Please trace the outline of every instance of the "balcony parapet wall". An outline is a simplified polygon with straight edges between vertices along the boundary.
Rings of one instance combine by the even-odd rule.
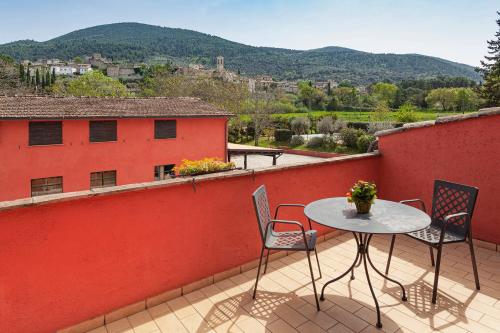
[[[464,120],[497,115],[500,115],[500,107],[490,108],[482,109],[477,112],[463,114],[451,115],[453,116],[440,117],[435,120],[410,123],[404,124],[402,127],[379,131],[375,133],[375,136],[380,137],[404,132],[409,130],[449,123],[462,121]]]

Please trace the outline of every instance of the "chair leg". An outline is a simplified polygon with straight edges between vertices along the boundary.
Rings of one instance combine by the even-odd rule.
[[[268,263],[269,259],[270,250],[267,250],[267,254],[265,264],[264,273],[262,274],[266,274],[267,270]]]
[[[315,252],[316,259],[319,272],[319,279],[323,278],[322,277],[322,274],[320,266],[319,259],[316,247],[314,250]]]
[[[470,250],[471,258],[474,274],[476,286],[477,291],[478,290],[480,290],[480,286],[478,273],[477,266],[476,262],[474,249],[472,239],[472,237],[469,237],[469,246]]]
[[[392,237],[391,242],[390,249],[389,251],[387,263],[385,273],[387,276],[389,272],[390,264],[391,260],[394,246],[396,237],[395,233]]]
[[[308,250],[306,250],[306,252],[308,260],[312,282],[314,293],[317,310],[318,311],[320,311],[320,307],[318,299],[317,293],[314,276],[311,262],[310,255],[310,251]]]
[[[430,256],[431,260],[431,264],[434,268],[435,264],[433,250],[432,246],[429,246]]]
[[[442,250],[442,244],[440,244],[438,248],[437,259],[435,269],[435,273],[433,289],[432,298],[432,303],[435,304],[436,304],[437,295],[438,281],[439,277],[441,260]]]
[[[259,278],[261,267],[262,261],[264,250],[265,249],[263,245],[261,252],[258,268],[256,279],[255,285],[253,293],[253,298],[254,300],[256,296],[256,292]]]

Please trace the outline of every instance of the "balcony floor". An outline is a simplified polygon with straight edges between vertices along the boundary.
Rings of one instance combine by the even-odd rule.
[[[476,248],[481,286],[481,292],[475,290],[467,244],[449,245],[444,248],[439,285],[438,302],[435,306],[431,302],[432,283],[434,276],[427,247],[404,236],[397,238],[390,275],[406,285],[409,300],[403,303],[400,298],[400,288],[389,282],[382,281],[376,273],[371,271],[370,276],[381,307],[383,328],[379,331],[375,326],[375,309],[362,266],[356,269],[356,279],[352,281],[347,277],[330,285],[325,292],[326,300],[321,302],[322,312],[316,312],[305,253],[299,252],[270,262],[267,273],[260,281],[256,300],[252,300],[251,294],[256,274],[256,268],[193,292],[91,331],[95,333],[226,332],[416,332],[469,332],[480,333],[499,332],[500,322],[500,253],[482,248]],[[319,256],[324,278],[316,281],[319,291],[326,280],[343,273],[355,258],[355,241],[349,233],[318,244]],[[390,238],[376,235],[371,242],[370,253],[374,263],[381,271],[385,266]],[[316,274],[317,269],[313,261]]]

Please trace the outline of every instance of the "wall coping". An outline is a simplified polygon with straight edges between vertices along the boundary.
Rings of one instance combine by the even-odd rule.
[[[194,190],[199,182],[210,181],[220,179],[247,176],[281,171],[291,169],[322,165],[342,163],[343,162],[376,157],[380,156],[380,152],[376,152],[352,155],[328,158],[320,161],[303,162],[285,165],[243,170],[235,170],[192,177],[179,177],[165,180],[130,184],[116,186],[75,192],[70,192],[25,198],[18,199],[10,201],[4,201],[0,202],[0,211],[10,210],[20,208],[80,199],[98,196],[111,195],[119,193],[161,188],[169,187],[187,184],[192,184]]]
[[[422,128],[442,124],[461,121],[476,118],[488,116],[500,115],[500,107],[496,107],[490,108],[481,109],[477,112],[465,114],[460,114],[449,116],[439,117],[435,120],[417,122],[404,124],[402,127],[379,131],[375,133],[375,136],[378,137],[400,133],[407,131],[411,129]]]

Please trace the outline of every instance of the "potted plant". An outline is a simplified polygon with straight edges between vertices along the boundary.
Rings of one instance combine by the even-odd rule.
[[[203,158],[205,159],[195,161],[186,159],[182,160],[182,164],[179,166],[174,168],[175,173],[181,176],[193,176],[211,173],[233,170],[235,166],[234,162],[224,162],[219,159],[215,158]]]
[[[348,202],[356,204],[357,214],[365,214],[369,213],[371,206],[374,202],[376,198],[377,188],[375,184],[376,183],[359,180],[353,185],[350,191],[346,194]]]

